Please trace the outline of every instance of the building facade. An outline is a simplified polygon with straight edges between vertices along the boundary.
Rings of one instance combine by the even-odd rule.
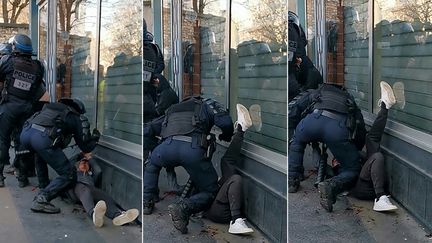
[[[308,38],[308,54],[322,73],[325,79],[343,84],[352,93],[363,112],[366,121],[370,126],[378,111],[377,103],[380,96],[380,81],[387,81],[393,88],[397,101],[396,105],[389,111],[389,118],[382,143],[382,148],[386,158],[386,165],[391,195],[424,225],[430,230],[432,226],[432,165],[429,161],[432,157],[432,90],[430,68],[432,61],[432,30],[430,10],[432,6],[429,1],[373,0],[326,1],[308,0],[307,1],[290,1],[289,9],[298,13]]]
[[[242,152],[244,161],[239,164],[238,169],[244,179],[245,209],[247,218],[274,242],[286,242],[286,217],[287,197],[286,193],[287,153],[287,5],[285,0],[244,1],[240,0],[197,1],[191,0],[175,1],[167,0],[144,1],[144,15],[149,31],[154,34],[155,42],[163,49],[165,64],[164,74],[181,99],[191,95],[199,95],[217,100],[229,110],[234,122],[236,118],[236,104],[240,103],[248,108],[260,111],[262,124],[251,127],[246,133]],[[227,143],[219,143],[218,148],[213,157],[215,167],[219,170],[219,161],[227,147]]]

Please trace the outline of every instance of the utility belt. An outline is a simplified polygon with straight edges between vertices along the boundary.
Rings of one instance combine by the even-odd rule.
[[[341,122],[346,122],[347,116],[343,114],[341,114],[334,112],[326,110],[316,109],[314,109],[313,113],[317,113],[321,115],[332,119]]]
[[[36,124],[31,124],[31,128],[32,128],[39,131],[44,133],[45,131],[48,135],[48,136],[53,142],[51,146],[54,147],[63,143],[63,136],[62,136],[60,131],[55,127],[49,128]]]
[[[197,137],[198,140],[197,143],[200,147],[206,150],[206,154],[205,158],[207,159],[211,159],[213,154],[216,149],[216,138],[214,134],[208,134],[210,135],[202,134],[200,135],[195,135],[194,137]],[[173,140],[182,141],[190,143],[194,142],[193,141],[193,137],[190,136],[180,135],[171,136]]]

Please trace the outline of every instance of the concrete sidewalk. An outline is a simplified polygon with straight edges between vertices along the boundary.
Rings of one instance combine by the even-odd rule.
[[[425,232],[424,228],[416,222],[414,218],[407,213],[401,206],[391,199],[399,208],[396,212],[390,213],[379,213],[372,210],[373,206],[373,201],[363,201],[347,196],[339,196],[332,213],[326,212],[319,203],[319,196],[318,191],[313,185],[317,175],[310,171],[309,176],[306,180],[301,182],[300,190],[296,193],[290,193],[288,196],[289,200],[288,219],[288,238],[290,243],[317,242],[365,242],[369,243],[374,242],[390,242],[394,243],[405,242],[432,242],[430,232]]]
[[[47,214],[33,213],[30,209],[31,204],[34,197],[38,191],[36,178],[30,178],[31,185],[24,188],[19,188],[18,183],[15,177],[11,175],[6,174],[6,188],[0,188],[0,242],[17,243],[21,243],[32,242],[36,243],[67,242],[81,243],[102,242],[130,242],[141,242],[141,227],[136,225],[127,225],[118,227],[113,225],[111,220],[105,217],[105,225],[101,228],[95,228],[90,218],[86,216],[82,206],[69,204],[58,198],[51,202],[62,209],[61,214]]]
[[[169,204],[175,202],[177,196],[165,194],[162,200],[156,204],[154,213],[150,215],[144,215],[143,221],[144,242],[161,243],[169,243],[173,242],[180,243],[211,243],[216,242],[220,243],[225,242],[248,243],[260,243],[269,242],[259,231],[248,222],[246,223],[253,228],[255,232],[251,235],[246,236],[242,236],[230,234],[228,232],[229,225],[225,224],[220,224],[214,223],[209,220],[197,217],[193,217],[190,221],[188,227],[188,234],[182,234],[174,228],[172,221],[167,208]]]

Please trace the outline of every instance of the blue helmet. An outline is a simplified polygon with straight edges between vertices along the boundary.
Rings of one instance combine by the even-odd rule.
[[[13,52],[23,53],[24,54],[32,54],[32,50],[33,51],[31,39],[26,35],[22,34],[18,34],[9,39],[9,43],[10,45],[11,43]]]

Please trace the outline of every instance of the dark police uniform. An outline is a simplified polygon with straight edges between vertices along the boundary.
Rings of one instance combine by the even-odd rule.
[[[301,27],[295,22],[289,21],[288,28],[288,53],[289,73],[288,86],[289,84],[288,91],[288,100],[291,101],[295,96],[299,94],[300,90],[300,85],[298,81],[298,68],[296,65],[296,58],[306,56],[306,51],[305,47],[307,43],[305,35]],[[296,17],[294,13],[292,16]]]
[[[289,145],[288,172],[289,170],[289,192],[297,192],[299,181],[304,171],[303,164],[303,158],[305,146],[310,142],[322,142],[326,144],[334,156],[340,163],[340,167],[339,174],[324,183],[327,189],[332,191],[326,193],[322,193],[322,187],[320,191],[322,198],[321,204],[329,211],[332,211],[332,205],[337,194],[353,186],[360,171],[360,155],[358,151],[359,147],[363,147],[365,134],[359,131],[365,131],[363,119],[360,109],[357,107],[353,98],[345,89],[340,86],[328,84],[324,84],[317,90],[313,90],[306,93],[293,105],[289,111],[289,126],[296,126],[294,136]],[[309,108],[311,112],[301,119],[301,114]],[[356,134],[358,138],[351,139],[353,134]],[[329,198],[325,197],[330,194]]]
[[[45,92],[43,81],[44,69],[40,62],[36,60],[32,60],[30,54],[13,53],[15,54],[3,56],[0,60],[0,81],[2,81],[4,86],[2,93],[2,100],[0,103],[0,180],[3,184],[3,166],[9,163],[9,150],[11,139],[11,133],[16,128],[21,127],[25,120],[32,115],[32,109],[33,103],[37,101]]]
[[[32,151],[36,152],[38,156],[55,170],[59,176],[50,182],[47,187],[41,189],[34,201],[31,209],[38,212],[53,213],[57,213],[61,211],[53,207],[49,202],[65,189],[71,186],[76,180],[76,175],[74,167],[68,160],[63,152],[63,148],[67,146],[73,136],[77,146],[84,152],[91,152],[95,147],[99,139],[100,133],[95,129],[92,136],[90,132],[90,125],[87,118],[83,115],[86,109],[80,111],[67,102],[69,98],[63,103],[50,103],[44,106],[43,110],[37,113],[27,120],[23,128],[20,138],[23,147]]]
[[[153,151],[150,157],[150,163],[146,167],[144,178],[144,214],[151,214],[154,205],[152,201],[158,192],[158,181],[159,173],[162,167],[170,167],[183,166],[190,176],[191,181],[199,191],[189,198],[185,199],[182,205],[184,216],[181,220],[184,225],[180,226],[176,225],[177,219],[173,215],[174,226],[184,233],[188,221],[189,215],[204,210],[209,207],[219,189],[217,184],[218,176],[210,160],[206,158],[206,138],[214,124],[222,129],[222,134],[218,137],[223,140],[229,141],[233,134],[233,125],[232,120],[228,113],[224,110],[220,104],[213,100],[204,100],[199,97],[192,97],[178,104],[172,105],[166,112],[165,116],[155,120],[145,128],[144,136],[153,136],[160,135],[163,141]]]

